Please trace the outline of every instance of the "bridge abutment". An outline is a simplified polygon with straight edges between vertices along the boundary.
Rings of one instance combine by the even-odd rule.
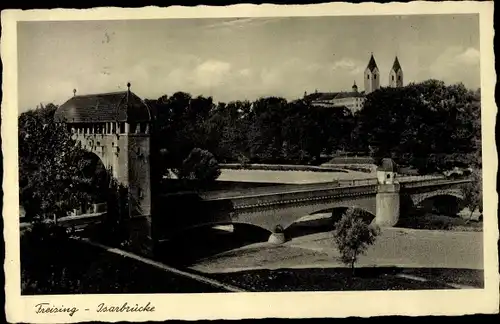
[[[376,224],[382,227],[391,227],[397,224],[400,214],[400,187],[399,183],[393,183],[391,184],[378,184],[378,190],[376,196],[376,216],[375,220]]]

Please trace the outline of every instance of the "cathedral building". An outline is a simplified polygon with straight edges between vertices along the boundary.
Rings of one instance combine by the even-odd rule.
[[[315,106],[334,108],[339,107],[346,107],[354,113],[362,108],[367,95],[379,89],[380,87],[380,71],[373,55],[373,53],[364,72],[364,91],[359,92],[355,80],[351,90],[352,91],[334,92],[320,92],[316,91],[311,94],[304,93],[304,99],[310,101]],[[397,56],[389,73],[389,87],[403,87],[403,71],[398,59]]]

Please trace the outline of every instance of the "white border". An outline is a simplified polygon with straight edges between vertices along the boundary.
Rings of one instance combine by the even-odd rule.
[[[4,160],[4,232],[6,251],[5,267],[6,279],[6,313],[9,322],[74,322],[94,320],[105,321],[135,321],[177,319],[231,319],[277,317],[281,318],[334,317],[388,315],[455,315],[498,312],[499,302],[499,287],[497,243],[498,238],[496,181],[497,157],[494,137],[496,108],[494,99],[495,75],[493,44],[493,2],[414,2],[382,4],[369,3],[359,4],[338,3],[330,4],[282,6],[274,5],[238,5],[223,7],[171,7],[167,8],[149,7],[134,9],[112,8],[101,8],[85,10],[34,10],[30,11],[12,10],[2,11],[2,25],[1,54],[4,68],[3,81],[2,122],[2,145]],[[161,295],[83,295],[61,296],[20,296],[18,179],[17,168],[17,42],[16,21],[145,19],[178,18],[295,16],[446,14],[478,13],[480,17],[480,33],[484,192],[484,239],[485,289],[480,290],[402,291],[380,292],[304,292],[282,293],[244,293]],[[72,317],[54,314],[42,316],[34,314],[34,305],[42,301],[62,305],[74,305],[80,308],[95,308],[97,300],[115,304],[152,302],[156,306],[157,312],[147,314],[79,312]]]

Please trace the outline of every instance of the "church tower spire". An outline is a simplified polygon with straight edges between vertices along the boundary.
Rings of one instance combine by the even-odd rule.
[[[364,75],[364,82],[365,94],[368,94],[380,88],[380,75],[378,67],[374,58],[373,53],[372,53],[368,64],[365,70]]]
[[[403,87],[403,71],[397,56],[396,56],[391,70],[389,74],[389,86],[392,87]]]
[[[355,81],[354,82],[352,88],[352,92],[356,92],[357,93],[358,92],[358,88]]]

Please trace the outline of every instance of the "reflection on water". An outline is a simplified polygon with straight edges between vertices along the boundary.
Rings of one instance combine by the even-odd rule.
[[[178,266],[188,266],[204,258],[247,245],[259,242],[267,241],[270,234],[268,231],[254,226],[240,224],[225,226],[208,226],[187,230],[176,236],[161,242],[158,247],[158,258],[165,263]]]

